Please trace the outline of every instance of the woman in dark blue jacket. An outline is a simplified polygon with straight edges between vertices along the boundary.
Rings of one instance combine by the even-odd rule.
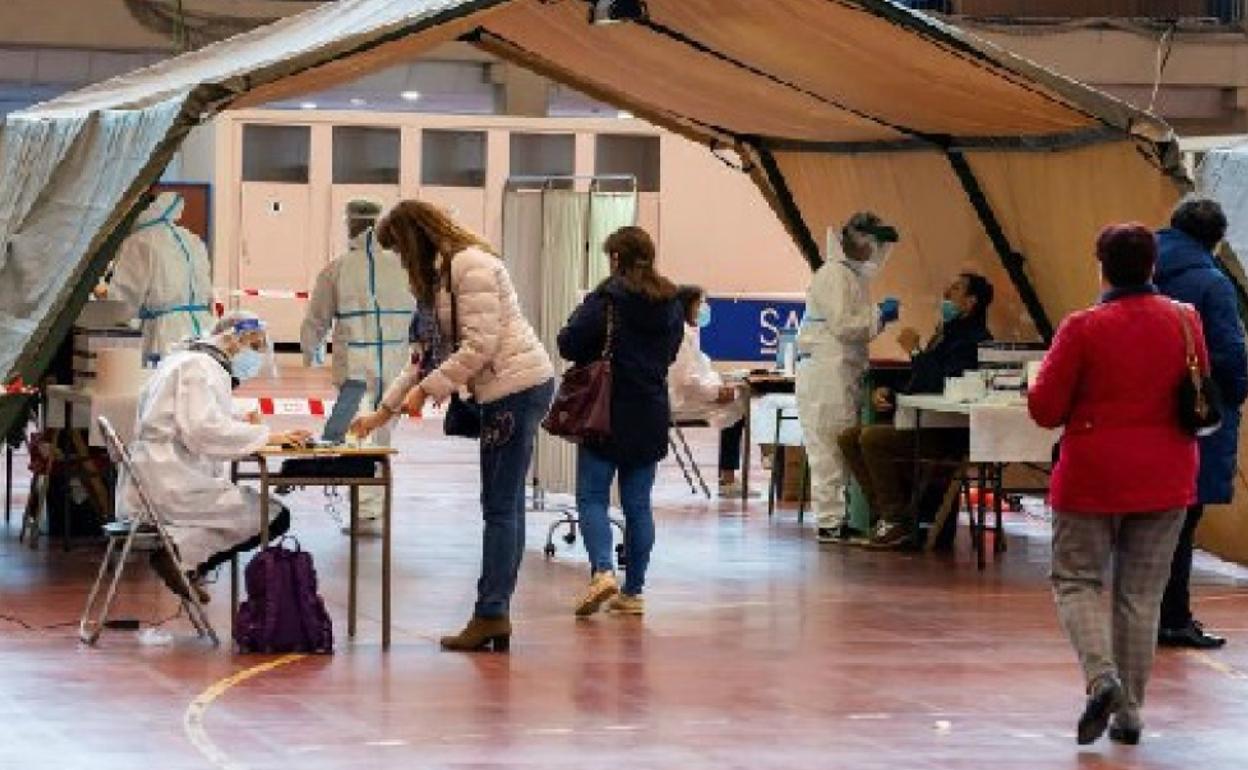
[[[578,446],[577,503],[582,535],[592,569],[590,586],[576,606],[577,616],[589,616],[610,600],[609,610],[627,614],[642,614],[644,607],[641,595],[654,537],[651,495],[658,463],[667,453],[670,418],[667,373],[683,338],[683,318],[675,286],[655,270],[655,250],[649,234],[637,227],[623,227],[610,236],[603,247],[611,261],[612,275],[584,299],[557,336],[560,356],[577,364],[589,363],[602,355],[610,324],[612,373],[611,435],[608,440]],[[613,572],[613,543],[608,511],[612,480],[618,472],[620,499],[628,531],[626,543],[627,569],[622,595]]]
[[[1154,280],[1162,294],[1194,306],[1201,317],[1211,364],[1212,376],[1220,389],[1225,406],[1222,427],[1214,434],[1200,439],[1200,463],[1197,504],[1190,508],[1174,557],[1170,579],[1164,595],[1159,633],[1159,644],[1207,649],[1223,646],[1225,639],[1205,632],[1191,614],[1189,588],[1194,534],[1206,504],[1230,503],[1237,463],[1240,407],[1248,395],[1248,352],[1245,348],[1245,333],[1233,284],[1218,267],[1211,253],[1226,233],[1227,221],[1217,201],[1195,197],[1182,200],[1171,217],[1171,227],[1158,232],[1159,257]]]

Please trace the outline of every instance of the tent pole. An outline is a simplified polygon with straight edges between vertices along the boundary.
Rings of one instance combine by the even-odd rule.
[[[994,211],[963,153],[956,150],[946,150],[946,156],[979,220],[1026,308],[1037,330],[1046,344],[1052,341],[1054,327],[1027,274],[1023,255],[1013,249],[999,222]]]
[[[772,153],[767,149],[759,144],[751,142],[750,145],[756,152],[767,181],[774,191],[776,201],[786,225],[812,270],[818,270],[823,264],[818,245],[800,211]]]

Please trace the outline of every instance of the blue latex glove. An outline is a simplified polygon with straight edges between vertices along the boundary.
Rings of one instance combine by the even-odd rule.
[[[899,319],[900,303],[898,299],[889,296],[878,304],[881,324],[884,326]]]

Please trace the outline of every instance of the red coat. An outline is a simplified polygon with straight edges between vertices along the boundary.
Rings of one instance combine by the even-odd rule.
[[[1039,425],[1050,428],[1064,427],[1060,458],[1053,472],[1050,494],[1052,509],[1064,513],[1101,515],[1154,512],[1182,508],[1195,503],[1198,456],[1197,440],[1183,431],[1177,420],[1177,391],[1182,377],[1187,376],[1184,339],[1175,302],[1154,294],[1134,294],[1115,299],[1071,315],[1061,325],[1028,396],[1029,413]],[[1199,316],[1190,305],[1178,305],[1189,318],[1198,355],[1203,363],[1208,360]]]

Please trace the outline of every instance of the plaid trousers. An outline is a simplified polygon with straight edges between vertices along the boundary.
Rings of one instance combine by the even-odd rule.
[[[1118,674],[1125,688],[1128,713],[1138,717],[1155,654],[1161,601],[1185,512],[1180,510],[1112,516],[1073,515],[1054,512],[1051,581],[1060,621],[1078,655],[1088,684],[1104,674]],[[1112,563],[1112,611],[1107,608],[1103,599],[1105,576]]]

